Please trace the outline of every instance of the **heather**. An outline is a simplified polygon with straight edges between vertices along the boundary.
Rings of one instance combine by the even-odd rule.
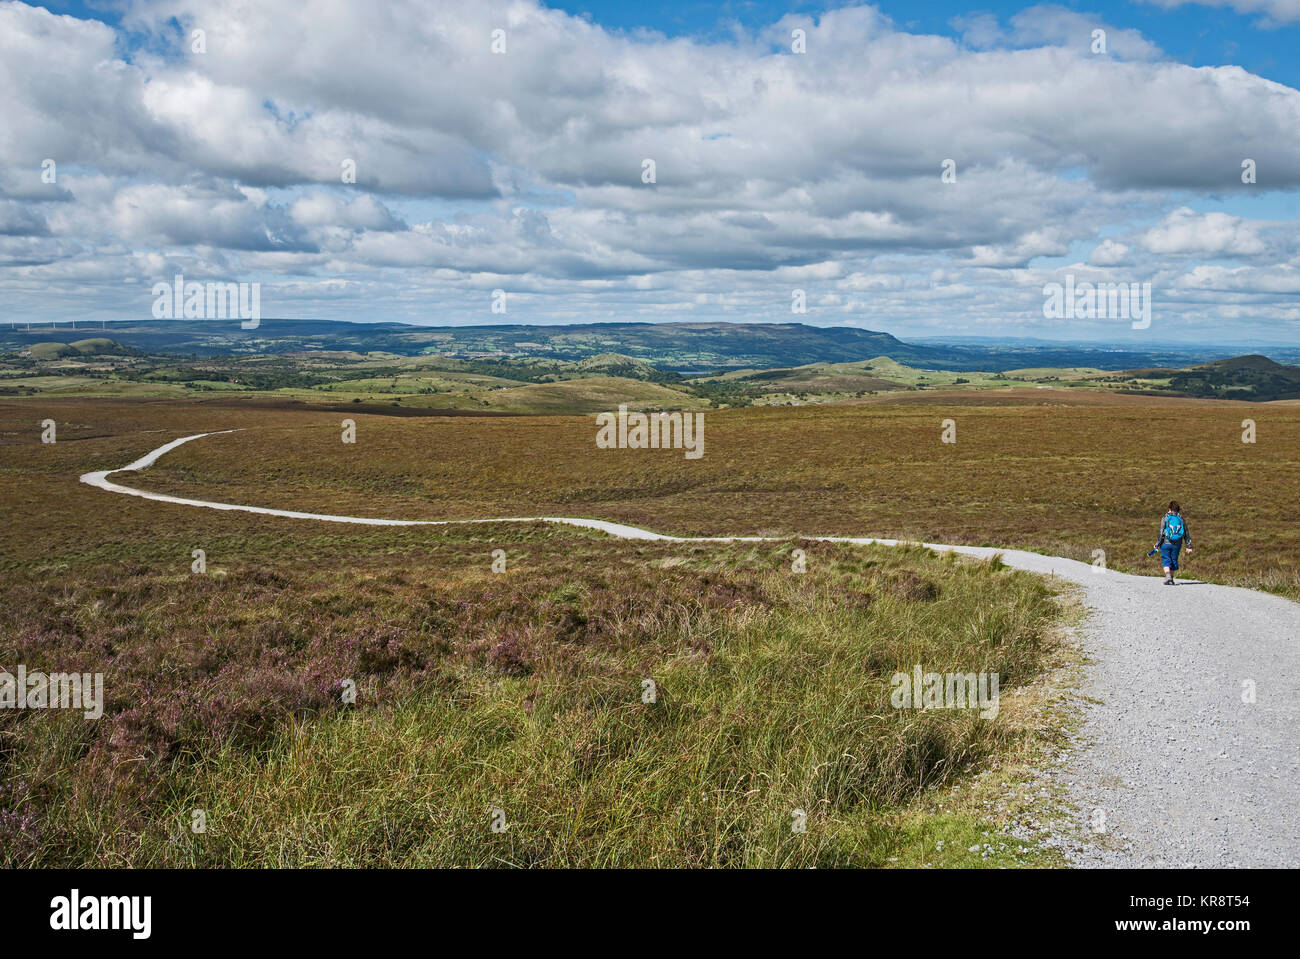
[[[105,673],[105,715],[97,723],[53,710],[1,714],[0,854],[8,865],[880,865],[906,834],[894,823],[913,804],[1037,735],[1013,719],[989,723],[968,712],[895,710],[889,704],[891,673],[912,668],[997,671],[1007,691],[1033,682],[1056,654],[1057,599],[1031,576],[924,552],[801,542],[755,546],[643,546],[531,528],[512,529],[513,541],[477,526],[462,535],[398,532],[382,560],[365,557],[372,533],[318,545],[309,564],[288,555],[231,557],[200,575],[140,562],[85,567],[58,583],[39,576],[12,576],[4,586],[0,662]],[[489,543],[510,556],[506,573],[492,573]],[[793,573],[789,556],[795,547],[805,550],[808,572]],[[206,832],[189,831],[194,809],[204,810]],[[500,808],[509,826],[493,833],[488,817]],[[790,830],[794,809],[807,815],[806,832]],[[654,702],[644,702],[645,680],[655,683]]]

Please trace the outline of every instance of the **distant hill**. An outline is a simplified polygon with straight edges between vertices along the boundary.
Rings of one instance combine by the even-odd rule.
[[[153,353],[208,355],[321,351],[383,352],[408,356],[435,353],[466,359],[534,357],[609,365],[649,364],[660,369],[700,372],[724,368],[790,366],[816,362],[845,362],[886,354],[901,360],[934,361],[945,355],[958,362],[974,361],[971,356],[934,347],[910,347],[888,334],[848,327],[824,328],[801,324],[725,323],[609,323],[560,326],[503,325],[452,327],[425,327],[391,323],[369,324],[311,320],[264,320],[257,330],[245,331],[235,322],[183,320],[151,320],[111,325],[114,340]],[[28,345],[49,336],[49,331],[0,330],[0,343]]]
[[[274,394],[278,400],[319,404],[384,405],[384,409],[556,414],[598,412],[624,403],[642,409],[854,403],[893,393],[943,390],[996,395],[1028,388],[1259,401],[1300,398],[1300,370],[1257,354],[1194,364],[1151,364],[1118,371],[1093,365],[1025,366],[1023,361],[1045,358],[1019,347],[977,359],[937,347],[905,363],[918,350],[885,334],[853,329],[761,324],[607,324],[570,327],[431,329],[396,326],[386,330],[355,324],[331,324],[331,332],[306,334],[298,320],[256,331],[260,339],[224,342],[225,353],[146,352],[118,340],[135,335],[140,343],[154,334],[115,327],[113,335],[74,341],[30,340],[0,352],[0,394],[19,397],[58,390],[60,395],[178,397],[230,400],[234,394]],[[774,361],[819,350],[835,356],[861,349],[873,354],[867,358],[787,364]],[[208,323],[201,334],[219,339],[235,335]],[[168,325],[159,335],[182,338],[186,323]],[[1107,358],[1148,359],[1146,355],[1109,352]],[[882,346],[895,355],[872,352]]]
[[[25,344],[20,347],[9,347],[15,351],[30,350],[32,359],[41,360],[49,360],[70,357],[81,357],[99,355],[140,355],[141,351],[124,346],[111,339],[101,337],[80,340],[69,343],[53,341],[39,341]]]
[[[97,337],[74,341],[68,345],[79,354],[84,355],[139,355],[141,351],[121,344],[109,338],[103,337]]]
[[[1148,388],[1154,383],[1159,389],[1182,396],[1233,400],[1264,401],[1300,398],[1300,367],[1282,365],[1262,355],[1252,354],[1181,368],[1151,368],[1122,371],[1116,377],[1129,380]]]
[[[233,320],[151,320],[105,324],[113,343],[153,354],[203,357],[294,354],[319,352],[410,357],[438,354],[466,360],[539,359],[594,363],[591,373],[647,379],[646,367],[692,375],[743,369],[758,370],[859,362],[883,356],[912,368],[995,372],[1029,367],[1123,369],[1142,367],[1179,368],[1223,355],[1214,351],[1200,354],[1128,351],[1084,346],[907,344],[887,333],[845,326],[821,327],[797,323],[611,323],[537,326],[521,325],[441,327],[317,320],[265,319],[256,330],[244,330]],[[52,328],[30,331],[0,328],[0,351],[17,351],[51,339]]]
[[[747,370],[724,374],[721,379],[725,381],[762,387],[771,391],[781,390],[793,393],[854,393],[902,389],[906,387],[889,373],[907,369],[889,358],[878,357],[871,360],[848,363],[816,363],[790,368],[780,368],[765,370]]]
[[[79,352],[68,344],[54,341],[41,341],[26,345],[25,349],[30,351],[31,358],[37,360],[51,360],[71,356],[81,356]]]
[[[1300,368],[1284,365],[1274,361],[1266,356],[1258,354],[1250,354],[1206,363],[1190,368],[1194,370],[1200,370],[1232,375],[1242,374],[1247,375],[1256,374],[1288,376],[1300,372]]]
[[[1193,396],[1211,396],[1224,399],[1267,400],[1300,398],[1300,367],[1285,366],[1261,355],[1248,355],[1195,366],[1176,373],[1170,380],[1170,389]]]
[[[1032,383],[1042,388],[1098,388],[1090,380],[1102,371],[1093,368],[1028,368],[993,372],[959,371],[908,366],[883,356],[864,361],[848,363],[817,363],[791,368],[734,371],[692,380],[693,384],[705,386],[724,397],[727,393],[725,386],[751,394],[760,390],[768,394],[784,393],[807,400],[819,396],[822,402],[851,395],[862,395],[897,390],[958,388],[969,389],[1005,389]]]
[[[644,380],[654,379],[660,371],[651,364],[627,355],[615,353],[603,353],[581,360],[574,364],[575,371],[588,375],[599,375]]]

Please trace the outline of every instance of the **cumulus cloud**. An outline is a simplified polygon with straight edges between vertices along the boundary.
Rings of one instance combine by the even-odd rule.
[[[1145,39],[1138,30],[1116,28],[1096,16],[1078,12],[1056,5],[1040,5],[1018,13],[1010,19],[1009,42],[1022,46],[1053,44],[1068,47],[1080,47],[1092,54],[1131,59],[1153,59],[1161,55],[1159,48]]]
[[[483,321],[484,288],[515,289],[521,319],[718,315],[788,320],[790,283],[804,283],[826,322],[934,324],[934,302],[957,303],[978,322],[1032,315],[1036,264],[1084,256],[1092,265],[1182,275],[1191,257],[1291,256],[1294,235],[1221,213],[1195,213],[1196,195],[1245,193],[1237,152],[1257,160],[1261,189],[1300,188],[1300,92],[1232,67],[1194,68],[1172,61],[1139,33],[1057,5],[1033,7],[1002,22],[986,14],[961,21],[961,39],[907,32],[869,5],[798,16],[720,41],[620,33],[528,0],[400,0],[302,5],[284,0],[131,0],[118,28],[0,1],[0,79],[9,95],[0,135],[0,234],[8,238],[6,281],[19,301],[40,282],[48,296],[70,277],[121,274],[101,299],[107,311],[135,303],[122,289],[180,265],[263,280],[267,305],[285,313],[354,315],[361,301],[376,318]],[[58,160],[58,184],[40,182],[42,159]],[[790,51],[790,29],[807,31],[807,53]],[[1107,54],[1091,52],[1092,30],[1106,30]],[[492,30],[504,29],[505,53],[492,52]],[[205,53],[190,49],[194,29],[204,30]],[[643,182],[646,159],[654,161],[654,182]]]
[[[336,226],[354,230],[372,230],[386,232],[406,229],[406,224],[373,196],[363,195],[350,200],[345,200],[335,195],[317,191],[302,196],[291,205],[289,214],[293,221],[303,226],[316,227]]]
[[[1259,226],[1241,218],[1218,212],[1199,214],[1184,206],[1172,212],[1160,223],[1142,236],[1141,241],[1146,250],[1153,253],[1210,256],[1248,256],[1264,252],[1265,245],[1259,234]]]
[[[1089,255],[1089,262],[1094,265],[1103,267],[1116,266],[1126,262],[1129,255],[1130,249],[1126,244],[1107,238],[1100,243]]]

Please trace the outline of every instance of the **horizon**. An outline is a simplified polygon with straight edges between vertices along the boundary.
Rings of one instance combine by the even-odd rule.
[[[991,344],[1023,342],[1043,349],[1082,347],[1138,353],[1151,351],[1200,352],[1211,350],[1233,351],[1232,356],[1250,355],[1253,350],[1284,350],[1296,352],[1300,345],[1282,342],[1236,342],[1151,339],[1127,343],[1103,339],[1052,339],[1011,334],[999,335],[904,335],[886,330],[837,324],[825,325],[796,320],[641,320],[604,320],[543,323],[511,320],[499,321],[485,320],[462,324],[419,323],[403,320],[369,320],[317,317],[264,317],[259,322],[263,324],[282,322],[309,323],[339,323],[357,325],[400,325],[418,329],[465,329],[483,327],[560,327],[633,325],[654,326],[681,325],[726,325],[731,326],[768,325],[803,326],[815,329],[853,329],[865,333],[887,334],[904,343],[950,343],[958,346],[966,342],[977,341]],[[53,320],[10,320],[11,327],[31,326],[32,333],[62,329],[93,330],[107,328],[99,324],[133,325],[174,323],[187,324],[207,322],[219,324],[221,320],[157,320],[150,317],[137,319]],[[75,327],[79,321],[85,326]]]

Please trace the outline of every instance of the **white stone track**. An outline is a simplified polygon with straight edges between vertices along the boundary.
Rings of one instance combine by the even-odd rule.
[[[1074,850],[1074,860],[1081,866],[1296,867],[1300,859],[1300,603],[1252,590],[1183,580],[1176,587],[1163,586],[1161,578],[1102,571],[1087,563],[1020,550],[924,543],[927,548],[985,558],[998,554],[1008,566],[1041,574],[1054,574],[1081,586],[1090,613],[1081,636],[1090,659],[1080,748],[1056,775],[1070,784],[1070,793],[1089,823],[1100,808],[1110,841]],[[109,480],[115,474],[145,470],[174,448],[216,433],[203,433],[171,441],[123,468],[83,474],[80,481],[104,490],[170,504],[315,521],[382,526],[440,526],[482,523],[552,523],[592,529],[625,539],[689,543],[787,541],[795,537],[679,537],[597,519],[569,517],[513,517],[460,520],[407,520],[322,514],[184,498],[136,489]],[[896,545],[900,541],[867,537],[798,537],[838,543]],[[1255,703],[1242,702],[1247,680],[1255,685]]]

